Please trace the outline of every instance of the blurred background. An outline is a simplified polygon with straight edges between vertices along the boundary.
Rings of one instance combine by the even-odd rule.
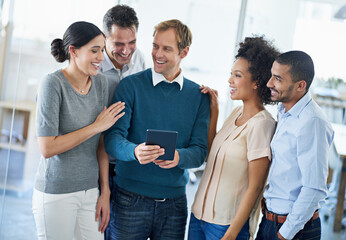
[[[193,39],[189,54],[182,62],[182,68],[186,77],[200,84],[207,85],[219,91],[220,111],[218,129],[232,109],[241,103],[229,99],[228,80],[239,42],[247,36],[264,35],[282,52],[290,50],[302,50],[308,53],[314,61],[316,74],[311,90],[313,96],[323,109],[332,123],[341,128],[345,128],[346,86],[346,1],[340,0],[178,0],[130,0],[126,1],[102,0],[0,0],[0,227],[0,239],[36,239],[36,231],[31,210],[31,201],[33,182],[40,156],[35,135],[35,98],[38,85],[45,75],[65,66],[67,63],[57,63],[50,54],[50,43],[55,38],[62,38],[64,32],[71,23],[82,20],[92,22],[102,29],[102,17],[108,9],[117,4],[128,4],[136,10],[139,20],[139,26],[137,38],[137,47],[145,54],[147,67],[152,67],[151,52],[154,26],[162,21],[175,18],[180,20],[189,26],[193,35]],[[323,223],[322,234],[324,239],[346,239],[345,226],[344,199],[338,194],[343,160],[341,151],[333,146],[330,153],[329,196],[322,217]],[[192,204],[194,194],[202,168],[191,171],[192,180],[188,187],[188,203]],[[335,230],[334,226],[335,210],[339,196],[342,207],[339,211],[341,215],[341,226]],[[276,106],[268,106],[268,110],[276,117]],[[346,142],[344,134],[340,140]]]

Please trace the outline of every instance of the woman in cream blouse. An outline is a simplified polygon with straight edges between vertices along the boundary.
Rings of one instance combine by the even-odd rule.
[[[271,75],[271,67],[275,58],[279,53],[271,44],[262,37],[248,37],[241,43],[229,80],[231,100],[242,100],[243,105],[235,108],[226,120],[221,130],[216,135],[216,125],[218,113],[217,91],[203,86],[201,92],[210,94],[211,104],[211,115],[209,131],[209,143],[210,149],[205,170],[198,188],[193,205],[188,234],[189,240],[210,239],[250,239],[254,234],[257,224],[259,209],[259,203],[265,183],[271,159],[270,143],[275,127],[275,121],[265,109],[263,105],[271,103],[269,89],[265,86]]]

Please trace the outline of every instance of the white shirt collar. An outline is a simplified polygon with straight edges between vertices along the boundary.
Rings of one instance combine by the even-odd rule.
[[[182,70],[181,70],[179,75],[172,81],[168,81],[163,75],[156,72],[155,71],[153,67],[152,70],[152,76],[153,86],[155,86],[161,82],[163,81],[169,83],[177,82],[179,84],[180,88],[181,91],[183,87],[183,77]]]

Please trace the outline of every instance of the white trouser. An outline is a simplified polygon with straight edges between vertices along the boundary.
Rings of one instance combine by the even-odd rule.
[[[98,232],[99,222],[95,221],[96,210],[96,206],[99,195],[98,188],[66,194],[47,194],[34,189],[32,205],[33,214],[35,219],[38,236],[38,240],[69,240],[76,239],[80,240],[85,239],[96,240],[100,240],[104,238],[102,233]]]

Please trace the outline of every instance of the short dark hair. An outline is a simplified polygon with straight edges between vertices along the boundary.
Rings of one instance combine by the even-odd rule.
[[[252,81],[257,83],[258,90],[258,94],[262,103],[265,104],[270,104],[274,102],[271,99],[271,94],[270,90],[266,85],[271,77],[271,68],[274,61],[276,57],[280,54],[278,50],[274,47],[270,41],[265,40],[264,36],[255,36],[251,37],[246,37],[243,42],[239,43],[239,47],[237,55],[235,57],[236,59],[243,58],[249,62],[249,71],[252,77]]]
[[[133,8],[130,7],[126,5],[116,5],[107,11],[103,19],[103,29],[106,35],[108,37],[112,27],[113,23],[114,24],[122,28],[132,28],[134,24],[135,28],[135,31],[139,30],[138,29],[139,24],[138,19],[136,13]]]
[[[190,46],[192,42],[192,34],[190,30],[187,25],[183,24],[180,20],[174,19],[173,19],[171,20],[164,21],[155,26],[155,27],[153,35],[154,37],[157,32],[162,32],[167,30],[171,28],[175,30],[176,34],[177,43],[179,51],[183,50],[186,47]]]
[[[306,91],[308,91],[314,77],[314,64],[312,58],[306,53],[302,51],[291,51],[281,54],[274,60],[278,63],[282,65],[286,65],[290,66],[290,70],[289,71],[291,75],[292,79],[293,82],[297,82],[302,80],[306,81]]]
[[[69,46],[73,45],[76,49],[80,48],[88,43],[97,36],[102,34],[104,36],[101,30],[95,25],[88,22],[80,21],[72,24],[68,27],[64,34],[63,39],[57,38],[52,41],[51,46],[51,54],[53,55],[57,62],[64,62],[67,58],[69,61],[70,57],[69,50]]]

